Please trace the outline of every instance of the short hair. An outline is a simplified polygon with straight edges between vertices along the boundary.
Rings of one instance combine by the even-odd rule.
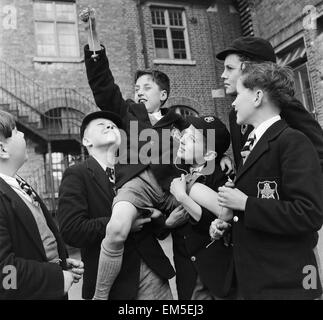
[[[270,62],[263,63],[259,64],[260,63],[243,62],[241,82],[242,81],[243,86],[251,90],[258,88],[264,90],[268,95],[270,101],[280,108],[283,108],[285,104],[288,104],[292,101],[295,94],[295,87],[294,74],[292,69],[288,67],[278,66],[280,65]]]
[[[14,117],[9,113],[2,110],[0,110],[0,138],[2,139],[6,139],[11,137],[12,135],[12,130],[16,127],[16,123]]]
[[[167,93],[167,97],[163,103],[162,102],[162,106],[167,100],[169,96],[170,92],[170,80],[168,76],[164,73],[158,70],[137,70],[137,72],[135,74],[135,84],[139,78],[145,75],[147,75],[151,76],[154,82],[159,86],[161,90],[165,90]]]

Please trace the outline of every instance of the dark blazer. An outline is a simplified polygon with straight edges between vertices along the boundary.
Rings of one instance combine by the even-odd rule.
[[[287,122],[289,126],[300,131],[306,135],[310,140],[314,146],[318,154],[322,171],[323,171],[323,131],[319,124],[298,100],[294,99],[292,102],[283,106],[281,114],[282,118]],[[233,109],[229,114],[229,121],[232,144],[234,159],[237,168],[241,161],[241,156],[240,152],[247,140],[249,133],[253,130],[252,126],[248,126],[248,130],[243,135],[241,132],[241,126],[236,124],[236,114]]]
[[[106,226],[111,216],[111,207],[114,195],[113,186],[102,168],[94,158],[89,157],[85,162],[68,168],[64,173],[59,192],[58,219],[61,233],[66,243],[81,250],[81,254],[85,267],[83,278],[82,296],[86,299],[92,299],[95,291],[97,273],[101,242],[105,236]],[[123,257],[122,269],[111,290],[110,299],[124,299],[128,300],[136,298],[138,289],[140,270],[140,262],[142,258],[152,270],[163,279],[171,279],[175,273],[169,261],[155,237],[149,224],[140,232],[128,236]]]
[[[168,191],[173,178],[180,176],[181,172],[172,164],[177,153],[173,154],[173,150],[177,150],[177,147],[173,147],[174,142],[171,134],[165,139],[166,143],[162,143],[163,136],[168,128],[170,133],[172,129],[177,128],[181,130],[190,125],[179,115],[173,111],[168,109],[161,109],[161,113],[165,116],[152,127],[146,108],[144,104],[137,104],[130,100],[125,101],[122,96],[119,87],[115,84],[113,76],[109,67],[109,63],[104,49],[98,52],[99,56],[96,62],[91,57],[91,53],[86,45],[85,50],[85,62],[88,80],[96,103],[100,109],[114,112],[120,115],[123,121],[124,128],[127,134],[127,148],[120,148],[119,162],[116,166],[116,185],[118,189],[125,183],[147,168],[150,167],[160,185],[163,189]],[[152,159],[151,163],[144,163],[139,159],[140,151],[147,149],[147,143],[152,145],[159,146],[157,153],[153,152],[151,154]],[[139,136],[145,129],[154,129],[156,134],[151,139],[147,138],[142,141],[138,141]],[[142,149],[145,145],[146,148]]]
[[[232,258],[232,247],[226,247],[222,239],[213,243],[212,245],[206,248],[210,242],[209,229],[212,222],[217,217],[203,207],[201,220],[197,223],[188,223],[173,230],[173,240],[174,260],[176,272],[176,281],[179,300],[190,300],[196,284],[197,276],[199,276],[202,282],[212,293],[215,297],[226,297],[228,293],[226,283],[225,283]],[[218,161],[215,166],[214,174],[205,176],[205,185],[216,191],[228,181],[221,169]]]
[[[280,120],[269,128],[255,146],[244,165],[238,170],[235,185],[248,196],[245,212],[235,211],[236,221],[233,225],[233,250],[235,271],[240,295],[247,299],[314,299],[319,297],[322,291],[320,280],[317,278],[317,289],[305,290],[302,285],[304,279],[307,274],[302,273],[305,266],[318,266],[312,249],[317,245],[318,236],[317,231],[321,228],[323,221],[323,178],[317,153],[309,139],[302,133],[289,127],[284,121]]]
[[[8,184],[4,180],[0,178],[0,299],[10,300],[15,299],[30,299],[34,300],[47,299],[64,299],[64,282],[63,271],[66,267],[66,251],[64,243],[52,218],[47,209],[39,197],[38,198],[40,204],[48,225],[55,237],[57,242],[59,256],[62,261],[61,265],[47,262],[47,258],[36,222],[31,212],[24,202]],[[2,285],[3,279],[6,275],[2,273],[4,266],[13,265],[17,271],[17,290],[5,290]]]

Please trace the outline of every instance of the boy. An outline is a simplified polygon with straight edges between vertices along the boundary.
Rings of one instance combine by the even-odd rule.
[[[101,243],[105,235],[106,226],[111,216],[111,207],[115,194],[114,189],[113,172],[116,159],[116,153],[121,141],[120,129],[122,122],[118,115],[105,111],[98,111],[88,115],[83,119],[81,127],[81,139],[90,156],[85,162],[71,167],[65,171],[60,188],[58,212],[58,218],[60,229],[66,243],[81,249],[81,254],[85,267],[82,291],[83,299],[92,299],[94,295]],[[155,298],[163,298],[162,292],[167,292],[171,296],[167,280],[174,276],[174,271],[154,235],[149,224],[151,218],[143,218],[135,221],[132,231],[143,230],[137,233],[131,232],[125,244],[125,251],[121,271],[111,291],[110,298],[114,300],[122,300],[143,299],[149,295]],[[154,297],[148,289],[152,283],[158,288],[159,295]],[[152,277],[153,272],[157,275]]]
[[[224,61],[224,71],[221,77],[224,82],[226,94],[235,97],[237,93],[237,81],[241,74],[241,66],[245,61],[258,62],[276,62],[276,57],[274,49],[270,43],[264,39],[256,37],[242,37],[235,40],[224,50],[216,55],[218,59]],[[304,133],[311,141],[316,149],[319,156],[322,170],[323,170],[323,131],[318,123],[299,101],[294,98],[287,103],[282,111],[282,117],[291,127]],[[241,126],[236,124],[236,113],[232,109],[229,114],[230,134],[231,134],[232,146],[235,164],[237,168],[241,163],[241,156],[240,152],[242,148],[247,140],[249,133],[254,129],[250,126],[245,125]]]
[[[234,211],[235,216],[232,231],[234,266],[237,283],[239,296],[243,299],[318,299],[322,292],[314,250],[318,238],[317,231],[321,228],[323,220],[323,178],[317,153],[309,139],[302,133],[289,127],[281,118],[280,114],[293,98],[294,90],[293,72],[271,63],[261,64],[245,63],[237,85],[237,97],[233,104],[237,117],[237,125],[250,125],[254,127],[242,151],[243,166],[238,170],[234,188],[223,187],[219,189],[219,204]],[[305,271],[308,266],[314,267],[315,274],[309,289]]]
[[[105,253],[102,257],[102,266],[106,265],[98,271],[107,274],[102,278],[110,278],[111,282],[104,282],[107,289],[113,282],[121,265],[123,248],[123,244],[129,233],[132,223],[138,215],[138,210],[154,207],[164,212],[170,212],[177,204],[168,193],[170,183],[174,177],[179,176],[180,172],[177,167],[173,165],[175,158],[173,154],[174,149],[172,136],[166,134],[175,128],[181,130],[188,125],[182,117],[170,110],[161,108],[168,98],[170,89],[169,79],[167,75],[157,70],[149,71],[137,71],[135,79],[135,103],[123,100],[119,88],[114,82],[104,50],[99,43],[95,27],[95,20],[90,17],[90,13],[87,8],[80,16],[83,21],[90,20],[93,28],[89,34],[89,45],[91,50],[97,52],[96,58],[92,60],[92,53],[85,48],[85,60],[88,78],[96,103],[101,109],[115,111],[123,119],[128,137],[127,150],[120,148],[119,163],[116,167],[116,186],[118,190],[113,203],[113,211],[111,219],[107,227],[106,237],[104,243]],[[151,129],[152,140],[150,142],[158,155],[149,163],[145,157],[140,158],[140,151],[146,145],[148,141],[139,141],[138,145],[131,142],[131,137],[139,135],[146,129]],[[138,130],[133,130],[133,125],[138,126]],[[98,276],[98,280],[103,286],[103,282]],[[107,266],[111,262],[111,267]]]
[[[0,300],[25,299],[64,299],[72,284],[78,282],[83,273],[83,262],[72,259],[67,259],[65,246],[50,214],[40,198],[36,193],[26,182],[16,175],[17,172],[27,160],[26,143],[23,132],[18,131],[13,116],[0,110],[0,244]],[[6,267],[14,268],[15,280],[11,279],[9,287],[5,287],[6,279]]]
[[[221,169],[217,151],[225,152],[230,143],[230,136],[219,120],[212,117],[188,117],[187,119],[192,125],[183,132],[177,155],[182,159],[190,160],[192,164],[189,173],[173,180],[170,191],[187,211],[191,217],[190,222],[172,230],[174,258],[178,296],[180,300],[216,300],[220,298],[231,298],[225,284],[232,256],[232,246],[226,246],[222,240],[210,245],[208,234],[209,226],[215,215],[224,220],[231,220],[233,211],[220,208],[217,202],[217,192],[219,187],[224,185],[227,179]],[[206,133],[216,131],[215,139]]]

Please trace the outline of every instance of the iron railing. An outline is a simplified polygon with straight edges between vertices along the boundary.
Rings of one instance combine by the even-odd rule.
[[[41,86],[5,62],[0,60],[0,105],[16,116],[18,120],[45,137],[49,140],[69,138],[79,133],[79,126],[84,115],[85,114],[96,109],[94,102],[88,98],[82,95],[73,88],[51,88]]]

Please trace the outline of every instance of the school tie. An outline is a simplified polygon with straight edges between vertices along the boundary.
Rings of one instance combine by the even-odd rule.
[[[106,173],[108,177],[110,182],[114,184],[115,184],[115,170],[111,168],[107,167],[106,169]]]
[[[241,151],[242,161],[243,159],[243,164],[245,163],[252,149],[254,143],[256,139],[256,136],[254,132],[251,132],[246,142]]]
[[[36,193],[28,183],[21,178],[17,176],[16,179],[21,189],[32,199],[34,203],[39,204],[38,198]]]

